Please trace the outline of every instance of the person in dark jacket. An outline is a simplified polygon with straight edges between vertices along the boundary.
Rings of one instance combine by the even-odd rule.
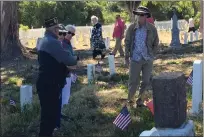
[[[105,51],[106,49],[105,44],[103,40],[102,33],[102,26],[98,21],[98,17],[94,16],[92,16],[91,19],[93,25],[94,25],[91,32],[91,46],[93,50],[92,56],[93,54],[93,59],[94,59],[99,55],[101,55],[101,59],[103,59],[105,56]]]
[[[70,51],[64,50],[58,38],[59,29],[57,17],[54,18],[52,18],[45,20],[45,25],[44,23],[46,30],[44,36],[40,42],[39,43],[38,57],[39,67],[39,71],[38,78],[36,84],[37,92],[39,97],[41,109],[41,113],[40,130],[39,136],[52,136],[54,128],[55,128],[59,110],[60,99],[62,89],[66,83],[66,77],[68,73],[67,65],[68,66],[73,66],[77,64],[77,57],[75,56],[71,56],[71,55]]]

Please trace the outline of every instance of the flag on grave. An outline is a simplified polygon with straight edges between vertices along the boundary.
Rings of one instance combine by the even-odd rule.
[[[96,71],[97,72],[101,73],[102,71],[102,67],[100,63],[98,61],[98,65],[97,63],[95,69]]]
[[[16,104],[14,100],[10,98],[10,105],[12,106],[16,106]]]
[[[189,76],[186,83],[192,86],[193,84],[193,71],[192,71]]]
[[[71,73],[71,80],[74,84],[76,81],[78,76],[75,74]]]
[[[123,130],[126,128],[131,121],[131,119],[130,115],[126,106],[124,106],[121,111],[120,113],[116,118],[113,123],[114,124],[119,128]]]
[[[151,112],[152,114],[153,115],[154,115],[154,111],[153,100],[151,100],[145,103],[145,104]]]

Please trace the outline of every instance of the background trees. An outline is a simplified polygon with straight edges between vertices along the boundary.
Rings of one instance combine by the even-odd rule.
[[[34,1],[30,2],[26,1],[21,1],[19,6],[20,16],[19,18],[20,24],[26,25],[30,27],[41,27],[45,18],[52,16],[57,16],[60,22],[65,24],[86,25],[90,25],[90,18],[93,14],[99,17],[100,22],[104,24],[110,24],[114,23],[116,14],[120,14],[126,22],[131,22],[134,18],[132,10],[136,9],[139,4],[146,6],[151,10],[152,14],[156,20],[160,21],[161,20],[170,20],[172,16],[172,8],[177,8],[178,18],[181,19],[187,19],[194,16],[197,21],[195,22],[199,22],[200,12],[200,1],[155,1],[121,1],[117,2],[111,1],[55,1],[46,2],[42,1]]]

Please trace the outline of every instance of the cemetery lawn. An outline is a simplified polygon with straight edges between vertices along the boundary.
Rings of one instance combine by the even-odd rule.
[[[111,78],[104,76],[98,77],[95,84],[87,86],[86,67],[86,63],[98,63],[90,58],[84,58],[84,60],[79,62],[80,69],[77,82],[72,86],[70,102],[63,110],[64,113],[69,116],[69,119],[63,120],[61,129],[55,132],[55,135],[62,136],[117,136],[121,137],[134,136],[139,136],[140,133],[145,130],[150,130],[154,125],[154,121],[150,111],[144,108],[142,109],[129,108],[131,114],[132,122],[126,131],[122,131],[114,127],[112,123],[121,110],[127,96],[128,88],[127,90],[128,71],[121,62],[124,62],[122,58],[116,58],[115,60],[116,66],[117,74]],[[36,92],[35,83],[37,76],[37,63],[36,56],[34,56],[29,60],[25,60],[11,61],[2,63],[1,72],[2,97],[1,100],[2,107],[1,112],[1,124],[3,136],[36,136],[39,131],[39,122],[40,110],[38,97]],[[194,54],[174,55],[174,56],[166,54],[161,57],[158,57],[154,63],[154,68],[153,75],[157,75],[161,72],[182,71],[187,78],[192,69],[193,61],[201,58],[201,54]],[[33,84],[33,103],[32,108],[27,105],[26,110],[23,114],[20,111],[20,105],[19,88],[21,84]],[[202,113],[195,117],[188,116],[188,119],[192,119],[195,124],[196,136],[203,136],[203,122]],[[188,111],[191,107],[191,87],[187,87]],[[16,101],[17,106],[15,107],[9,106],[9,95]],[[103,61],[103,70],[108,73],[108,62],[106,57]],[[149,90],[149,96],[151,99],[151,90]]]

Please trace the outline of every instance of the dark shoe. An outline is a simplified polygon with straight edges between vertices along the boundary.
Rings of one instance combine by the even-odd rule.
[[[105,57],[105,55],[101,55],[101,59],[104,59]]]
[[[146,107],[143,103],[143,101],[139,98],[136,102],[137,108]]]
[[[110,55],[114,55],[115,58],[115,54],[111,53],[108,54]]]

